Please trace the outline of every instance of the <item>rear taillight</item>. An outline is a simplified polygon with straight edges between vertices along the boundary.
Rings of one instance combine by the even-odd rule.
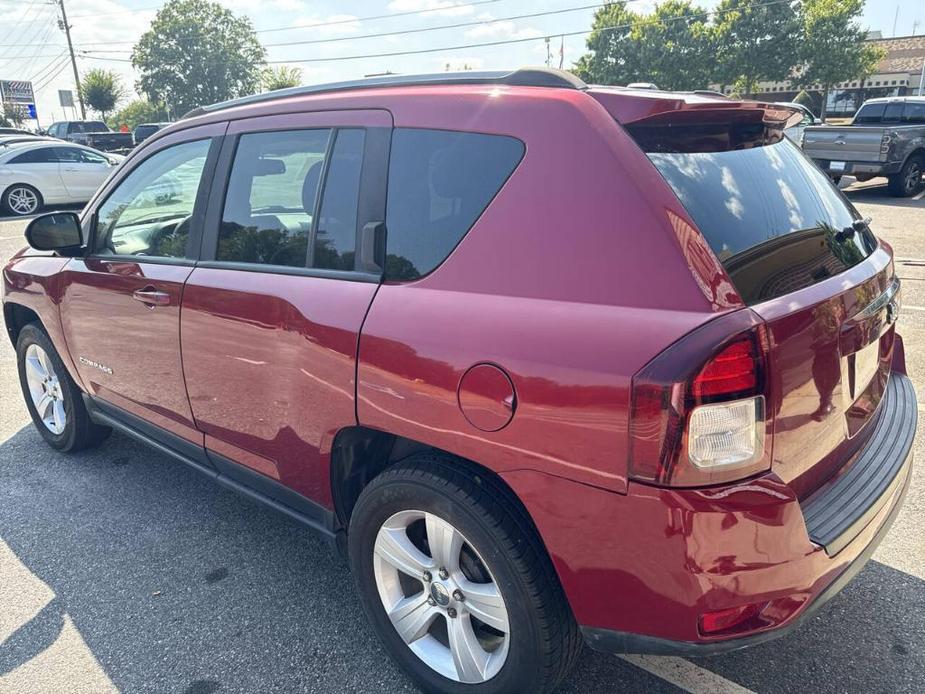
[[[766,400],[767,370],[767,338],[763,322],[750,310],[742,310],[713,321],[676,343],[649,363],[633,378],[630,428],[630,476],[639,481],[669,486],[700,486],[734,481],[768,470],[770,466],[770,431]]]

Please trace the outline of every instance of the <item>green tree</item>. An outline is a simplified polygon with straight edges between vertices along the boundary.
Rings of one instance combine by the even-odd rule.
[[[613,85],[623,85],[637,80],[639,72],[639,64],[631,37],[633,25],[639,21],[640,15],[626,8],[625,3],[616,3],[604,6],[595,12],[592,27],[592,31],[587,40],[587,47],[590,52],[581,57],[575,65],[574,70],[579,77],[589,83]]]
[[[811,94],[804,89],[802,89],[794,99],[794,102],[805,106],[813,111],[814,113],[817,112],[817,103]]]
[[[302,85],[302,71],[300,67],[282,65],[275,67],[268,67],[264,72],[261,86],[264,91],[271,91],[288,88],[296,87]]]
[[[162,106],[158,106],[144,99],[137,99],[132,101],[108,118],[109,127],[117,129],[123,124],[128,126],[129,130],[133,130],[139,123],[160,122],[167,120],[166,110]]]
[[[819,85],[822,91],[821,119],[825,121],[828,95],[833,85],[850,80],[863,80],[870,76],[884,55],[883,50],[865,43],[867,32],[859,23],[864,6],[864,0],[802,0],[802,48],[801,53],[804,66],[798,81],[804,86]]]
[[[132,64],[140,73],[138,88],[153,103],[166,103],[170,115],[178,116],[196,107],[258,92],[264,72],[266,52],[254,33],[250,20],[245,17],[238,17],[217,3],[206,0],[169,0],[158,12],[151,26],[135,46],[132,55]]]
[[[85,103],[91,108],[99,113],[105,121],[108,114],[114,110],[118,104],[126,95],[126,90],[119,75],[115,71],[98,68],[87,70],[80,82],[80,92]]]
[[[623,3],[605,6],[596,12],[592,31],[587,43],[590,52],[579,60],[575,68],[578,75],[588,81],[605,84],[624,84],[637,81],[652,82],[665,89],[693,89],[706,88],[709,84],[714,62],[712,37],[707,21],[707,13],[694,7],[689,0],[668,0],[657,6],[652,14],[640,15],[628,10]]]
[[[749,96],[754,95],[759,81],[777,81],[787,79],[793,67],[799,62],[798,43],[800,32],[800,22],[796,6],[791,3],[771,4],[757,3],[753,0],[722,0],[715,11],[713,29],[716,45],[716,64],[714,79],[721,85],[736,85],[736,90]]]

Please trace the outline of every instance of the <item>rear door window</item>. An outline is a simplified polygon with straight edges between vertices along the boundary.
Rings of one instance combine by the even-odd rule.
[[[397,128],[393,133],[390,160],[386,219],[387,235],[386,280],[412,280],[427,274],[443,262],[477,220],[519,163],[524,153],[524,143],[512,137],[461,132]]]
[[[853,224],[860,216],[830,181],[788,138],[766,140],[750,131],[753,126],[723,126],[716,128],[629,128],[632,134],[681,201],[730,276],[743,299],[750,304],[768,300],[805,287],[835,275],[867,258],[877,245],[869,229],[854,230]]]

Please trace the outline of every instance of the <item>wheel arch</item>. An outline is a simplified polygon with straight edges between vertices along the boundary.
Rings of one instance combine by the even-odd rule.
[[[904,158],[902,166],[905,167],[909,160],[916,156],[917,156],[925,162],[925,145],[920,145],[914,149]]]
[[[47,330],[43,324],[39,315],[33,310],[23,305],[12,302],[5,302],[3,305],[3,314],[6,330],[14,348],[15,348],[21,330],[30,323],[36,322],[42,325],[43,330]]]
[[[514,505],[523,516],[549,556],[548,549],[527,507],[505,479],[485,465],[422,442],[364,426],[353,426],[340,430],[333,441],[330,468],[331,491],[337,520],[341,527],[349,528],[350,517],[362,491],[372,480],[388,468],[415,453],[428,452],[445,456],[475,480],[481,476],[490,478],[507,497],[506,501]]]

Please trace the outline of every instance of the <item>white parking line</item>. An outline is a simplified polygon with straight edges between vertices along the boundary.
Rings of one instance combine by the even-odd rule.
[[[682,658],[666,656],[622,655],[621,658],[634,665],[692,694],[754,694],[754,692],[693,663]]]
[[[912,199],[917,201],[925,198],[925,190],[924,190],[912,198]]]

